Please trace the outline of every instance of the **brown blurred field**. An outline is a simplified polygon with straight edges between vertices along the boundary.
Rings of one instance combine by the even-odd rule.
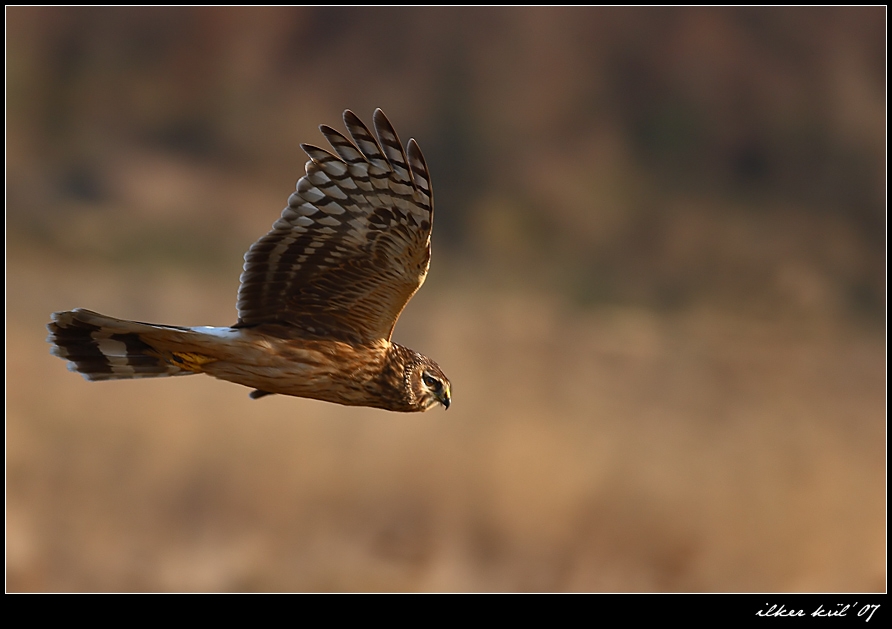
[[[8,8],[7,270],[6,349],[7,591],[886,591],[885,103],[884,10],[361,10],[133,10]],[[119,317],[183,325],[233,324],[241,254],[274,222],[306,160],[296,143],[322,141],[315,124],[338,125],[339,111],[350,106],[367,121],[375,105],[385,109],[404,140],[415,135],[430,162],[437,201],[432,274],[400,319],[394,339],[436,359],[453,381],[453,408],[406,416],[276,396],[252,402],[244,388],[199,376],[156,381],[87,383],[49,353],[44,327],[53,311],[82,306]]]

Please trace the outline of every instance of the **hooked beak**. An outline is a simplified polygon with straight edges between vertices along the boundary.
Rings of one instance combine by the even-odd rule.
[[[440,398],[440,401],[447,411],[451,404],[451,393],[450,389],[447,385],[444,389]]]

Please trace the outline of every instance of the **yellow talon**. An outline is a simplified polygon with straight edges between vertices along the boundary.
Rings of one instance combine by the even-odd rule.
[[[216,359],[211,357],[189,352],[171,352],[171,360],[179,367],[197,373],[203,372],[201,366],[215,361]]]

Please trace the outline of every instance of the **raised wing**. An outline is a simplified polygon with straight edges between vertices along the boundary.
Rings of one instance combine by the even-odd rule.
[[[319,127],[337,155],[311,145],[300,145],[311,158],[280,219],[275,222],[271,231],[247,251],[238,296],[239,327],[275,323],[295,326],[298,336],[341,340],[352,343],[367,343],[382,339],[389,340],[399,314],[424,281],[429,267],[433,205],[429,171],[417,143],[411,138],[405,151],[394,129],[382,111],[378,108],[373,115],[378,142],[353,112],[344,111],[344,122],[353,141],[326,125]]]

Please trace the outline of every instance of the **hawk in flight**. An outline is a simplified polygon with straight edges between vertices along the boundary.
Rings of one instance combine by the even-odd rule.
[[[429,268],[433,205],[429,171],[418,144],[411,138],[405,148],[384,113],[378,108],[373,117],[377,139],[351,110],[343,113],[350,139],[327,125],[319,127],[335,152],[304,144],[300,146],[309,155],[305,173],[272,230],[247,251],[237,300],[238,322],[231,327],[182,327],[142,323],[114,318],[83,309],[54,313],[48,327],[52,353],[69,361],[69,367],[91,381],[184,375],[201,373],[254,388],[249,397],[283,394],[343,404],[406,412],[424,411],[439,403],[448,408],[451,402],[451,383],[434,360],[390,340],[399,314],[424,281]]]

